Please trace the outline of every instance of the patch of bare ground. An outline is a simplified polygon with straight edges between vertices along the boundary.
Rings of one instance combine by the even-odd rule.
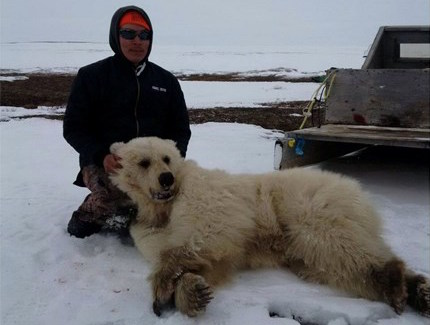
[[[321,82],[321,76],[303,76],[291,77],[287,75],[277,74],[276,73],[265,75],[260,75],[244,74],[237,72],[233,72],[231,73],[209,73],[187,74],[175,74],[179,79],[189,81],[214,81],[227,82],[225,81],[234,82],[241,82],[245,81],[252,82],[272,82],[276,81],[293,82]]]
[[[36,108],[40,106],[61,106],[66,104],[70,89],[75,76],[68,74],[8,74],[8,76],[24,77],[28,77],[28,79],[20,80],[16,80],[12,82],[8,81],[0,81],[0,106],[11,106],[29,108]]]
[[[258,125],[267,129],[274,129],[286,131],[297,129],[303,121],[302,111],[306,106],[307,102],[303,101],[295,101],[291,102],[275,102],[265,103],[260,107],[245,107],[219,108],[219,107],[200,109],[189,109],[190,123],[197,124],[209,122],[222,122],[241,123]],[[42,106],[65,106],[67,101],[70,89],[75,76],[71,74],[55,74],[34,73],[30,74],[7,74],[8,76],[27,77],[27,79],[21,80],[16,80],[12,82],[6,81],[0,81],[0,106],[9,106],[22,107],[30,109]],[[285,80],[280,80],[274,77],[251,77],[241,76],[239,79],[238,74],[233,73],[229,74],[207,74],[177,75],[180,80],[209,81],[287,81]],[[312,122],[317,123],[318,116],[312,118],[305,125],[310,126]],[[313,81],[309,79],[301,80],[295,80],[295,82],[308,81]]]
[[[289,102],[267,103],[262,107],[221,108],[205,109],[195,109],[189,110],[190,121],[196,124],[208,122],[219,122],[240,123],[257,125],[267,129],[274,129],[284,131],[289,131],[298,129],[303,121],[303,110],[306,106],[308,102],[299,101]],[[322,116],[318,115],[319,110],[314,110],[313,115],[307,121],[305,125],[307,127],[321,124]]]

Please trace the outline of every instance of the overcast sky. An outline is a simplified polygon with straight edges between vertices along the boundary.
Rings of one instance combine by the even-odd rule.
[[[238,45],[243,46],[254,45],[321,45],[366,46],[371,44],[379,26],[384,25],[415,25],[430,24],[430,0],[424,0],[244,0],[219,0],[213,1],[191,0],[147,0],[134,3],[147,11],[154,25],[156,43],[164,45]],[[133,3],[127,0],[73,0],[1,0],[1,42],[44,41],[78,41],[107,42],[109,25],[112,14],[118,7]]]

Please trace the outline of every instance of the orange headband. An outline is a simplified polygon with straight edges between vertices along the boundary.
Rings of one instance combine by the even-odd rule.
[[[124,14],[120,20],[119,25],[120,28],[125,25],[128,24],[132,24],[136,25],[141,26],[148,30],[152,30],[151,29],[149,25],[142,15],[136,11],[129,11]]]

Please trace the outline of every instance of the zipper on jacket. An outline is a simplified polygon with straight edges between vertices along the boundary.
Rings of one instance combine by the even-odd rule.
[[[134,109],[134,113],[136,125],[136,137],[139,137],[139,133],[140,129],[139,123],[137,115],[137,112],[140,95],[140,84],[137,76],[136,75],[137,89],[137,94],[136,101]]]
[[[134,113],[136,125],[136,137],[139,137],[140,129],[140,127],[137,114],[139,100],[140,98],[140,85],[139,80],[138,78],[145,68],[146,64],[146,62],[139,66],[135,69],[135,76],[137,84],[137,95],[134,109]]]

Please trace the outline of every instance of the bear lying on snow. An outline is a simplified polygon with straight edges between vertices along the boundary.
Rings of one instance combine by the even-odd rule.
[[[204,311],[212,298],[212,288],[226,281],[236,270],[261,267],[285,267],[304,279],[328,285],[367,299],[385,301],[401,314],[407,303],[426,316],[430,316],[430,281],[406,268],[404,264],[382,240],[380,220],[357,182],[337,174],[316,170],[299,168],[256,175],[232,175],[220,170],[209,170],[199,167],[195,162],[183,159],[172,141],[155,138],[136,138],[127,143],[114,143],[110,151],[120,157],[122,167],[111,178],[114,184],[129,195],[138,207],[138,216],[130,230],[136,246],[153,266],[151,278],[154,298],[153,310],[159,316],[164,307],[173,303],[184,314],[195,316]]]

